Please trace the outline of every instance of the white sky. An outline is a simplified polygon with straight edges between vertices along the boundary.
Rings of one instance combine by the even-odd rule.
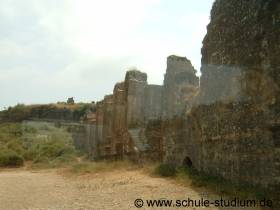
[[[127,69],[133,66],[148,74],[148,83],[162,84],[163,78],[166,68],[166,56],[173,54],[188,57],[198,71],[200,66],[202,40],[206,33],[206,27],[209,21],[210,12],[213,0],[93,0],[0,0],[0,109],[19,103],[29,104],[34,103],[46,103],[64,101],[69,97],[74,97],[76,101],[89,101],[102,99],[105,94],[110,94],[115,83],[123,80]]]

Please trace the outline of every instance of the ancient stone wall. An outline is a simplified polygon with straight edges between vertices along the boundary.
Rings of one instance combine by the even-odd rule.
[[[116,136],[117,135],[121,135],[124,130],[125,130],[126,126],[126,99],[125,86],[124,82],[120,83],[117,83],[114,88],[113,97],[113,130]]]
[[[60,123],[60,127],[63,127],[67,129],[67,130],[71,135],[73,139],[75,147],[78,149],[87,153],[90,155],[94,155],[95,151],[95,146],[96,148],[95,142],[92,141],[92,139],[94,139],[96,135],[96,128],[95,124],[91,124],[73,123]]]
[[[166,73],[164,77],[164,82],[162,94],[162,107],[163,105],[162,114],[163,119],[170,119],[176,116],[181,116],[185,111],[191,107],[190,102],[192,97],[197,90],[199,78],[195,75],[196,71],[189,60],[185,57],[181,57],[172,55],[167,58],[167,68]]]
[[[95,153],[93,155],[94,158],[97,158],[101,156],[99,146],[100,142],[103,142],[103,118],[104,116],[103,103],[104,105],[103,101],[101,101],[96,103],[96,133],[95,137],[91,139],[92,144],[98,145],[94,149]]]
[[[113,152],[112,144],[113,142],[113,119],[114,121],[113,114],[114,107],[113,100],[113,95],[107,95],[104,97],[102,109],[103,107],[103,113],[102,138],[100,139],[99,146],[101,148],[103,148],[99,150],[103,152],[100,153],[101,156],[111,155]]]
[[[126,99],[125,84],[126,83],[122,82],[121,83],[117,83],[114,88],[113,97],[114,97],[113,104],[113,131],[113,140],[114,154],[117,154],[122,155],[124,152],[124,143],[127,137],[126,132],[127,134],[126,117],[127,117],[126,112],[126,104],[127,106]]]
[[[105,96],[103,100],[96,104],[95,120],[89,125],[77,125],[70,127],[75,139],[75,143],[78,148],[86,148],[95,158],[106,157],[143,152],[152,154],[149,158],[162,160],[174,164],[192,166],[200,171],[227,179],[237,183],[245,182],[279,190],[280,186],[280,15],[280,0],[216,0],[211,11],[211,21],[207,28],[207,34],[203,40],[201,76],[200,83],[195,70],[188,58],[171,55],[167,59],[167,67],[163,86],[147,85],[147,75],[137,70],[127,71],[124,82],[116,84],[112,95]],[[31,115],[40,118],[60,119],[70,121],[80,121],[79,109],[76,113],[70,110],[40,107],[31,110]],[[30,113],[19,113],[16,111],[0,118],[23,120],[29,117]]]
[[[144,105],[143,107],[145,92],[145,88],[147,85],[147,76],[146,74],[136,70],[131,70],[126,73],[125,80],[125,86],[127,105],[126,109],[127,121],[127,126],[130,127],[135,127],[140,126],[144,124]]]
[[[156,161],[163,161],[164,154],[163,145],[163,125],[161,120],[159,119],[153,119],[149,120],[146,126],[144,135],[145,135],[147,140],[146,142],[148,145],[148,150],[146,156],[149,160]]]
[[[207,28],[208,32],[203,42],[202,55],[202,74],[200,84],[200,91],[193,108],[188,114],[185,124],[172,127],[174,124],[167,126],[165,138],[170,140],[166,141],[167,160],[173,159],[177,164],[182,163],[184,157],[189,157],[197,169],[215,175],[237,182],[245,182],[279,189],[280,179],[279,119],[280,77],[280,62],[279,58],[280,50],[280,2],[276,0],[263,1],[259,0],[240,1],[228,0],[217,0],[214,4],[211,13],[211,21]],[[192,153],[195,149],[197,154]],[[180,150],[181,146],[185,148]]]
[[[147,84],[147,75],[137,70],[131,70],[127,72],[124,81],[115,85],[113,95],[105,97],[103,101],[97,104],[96,118],[96,131],[97,135],[96,139],[92,139],[92,141],[97,141],[98,149],[98,156],[102,157],[111,156],[122,156],[129,153],[140,152],[150,153],[155,155],[146,155],[153,159],[163,159],[163,152],[159,152],[162,148],[162,133],[158,137],[154,137],[161,131],[161,127],[153,126],[153,121],[162,119],[163,113],[170,117],[183,112],[190,108],[193,100],[193,97],[197,91],[198,79],[195,75],[195,71],[189,60],[184,57],[170,56],[167,60],[168,67],[164,86]],[[165,101],[167,106],[163,107],[162,102]],[[100,132],[102,129],[102,135]]]
[[[280,48],[280,2],[276,0],[263,1],[265,0],[235,1],[220,0],[215,2],[211,14],[211,21],[208,27],[208,32],[203,42],[202,54],[201,105],[197,110],[202,130],[202,163],[201,169],[210,173],[215,173],[235,181],[244,181],[265,186],[280,184],[280,170],[277,158],[280,154],[273,131],[275,127],[279,127],[279,116],[276,111],[279,107],[279,88],[280,82],[279,78],[280,62],[279,58]],[[216,101],[206,100],[210,105],[204,107],[205,96],[214,95],[213,91],[217,94]],[[209,76],[218,71],[225,76],[217,82],[217,78]]]
[[[158,85],[148,85],[145,87],[144,94],[144,106],[143,104],[144,110],[144,121],[146,122],[153,119],[159,119],[161,118],[162,110],[162,102],[161,104],[162,98],[162,86]]]
[[[162,124],[163,140],[162,138],[163,144],[163,154],[164,152],[163,160],[164,162],[180,166],[184,165],[188,162],[187,167],[190,163],[195,169],[200,169],[201,161],[201,135],[198,122],[195,116],[188,115],[184,117],[183,116],[163,121]]]

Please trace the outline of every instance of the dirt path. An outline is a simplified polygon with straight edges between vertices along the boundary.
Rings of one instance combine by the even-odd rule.
[[[103,172],[95,175],[69,176],[62,175],[56,170],[34,171],[34,172],[21,169],[15,170],[10,170],[0,171],[0,210],[61,210],[88,210],[95,209],[106,210],[115,209],[119,210],[134,209],[138,209],[133,205],[136,198],[149,199],[185,199],[189,197],[192,199],[201,199],[201,197],[207,198],[209,195],[200,193],[189,187],[180,186],[170,180],[159,178],[153,178],[139,170],[129,171],[123,171]],[[167,209],[165,208],[157,208],[147,207],[145,203],[143,209]],[[217,208],[202,208],[195,209],[219,209]],[[219,197],[211,195],[211,199]],[[173,209],[192,209],[194,208],[181,208]],[[231,208],[234,209],[242,209],[240,208]]]

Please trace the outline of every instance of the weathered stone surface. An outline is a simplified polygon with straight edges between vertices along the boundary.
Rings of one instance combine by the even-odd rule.
[[[145,88],[147,85],[147,76],[146,74],[136,70],[131,70],[126,73],[125,80],[126,99],[127,101],[126,113],[127,115],[127,126],[131,128],[143,125],[144,123],[144,105],[143,107],[145,92]]]
[[[158,85],[148,85],[145,87],[144,94],[144,121],[146,122],[153,119],[157,119],[161,118],[162,110],[162,93],[163,89],[162,86]]]
[[[147,157],[154,159],[162,158],[163,153],[158,151],[163,148],[161,147],[162,143],[154,143],[157,141],[162,141],[161,135],[154,139],[156,133],[161,132],[160,127],[152,126],[154,120],[161,120],[163,113],[170,117],[183,112],[190,108],[193,100],[193,97],[197,91],[198,79],[195,75],[195,71],[189,60],[184,57],[170,56],[167,60],[167,70],[164,87],[159,85],[147,85],[147,74],[137,70],[133,70],[126,72],[125,81],[115,85],[113,95],[105,97],[103,101],[97,104],[96,125],[97,138],[92,141],[97,141],[99,153],[97,152],[100,157],[113,156],[121,156],[128,154],[142,152],[148,152],[155,155],[144,155]],[[167,106],[163,107],[162,102],[165,101]],[[149,144],[150,148],[143,146]],[[102,134],[99,133],[102,128]],[[155,128],[154,132],[151,128]]]
[[[263,1],[259,0],[240,1],[228,0],[218,0],[214,3],[211,15],[211,21],[209,25],[207,34],[203,42],[202,55],[202,74],[200,84],[200,93],[196,100],[196,104],[188,114],[187,118],[174,127],[174,122],[166,126],[167,133],[164,137],[166,149],[166,161],[173,161],[180,165],[185,157],[190,157],[196,168],[207,173],[223,177],[238,183],[243,182],[279,189],[280,184],[279,179],[280,175],[279,160],[279,128],[280,68],[280,62],[279,58],[280,50],[280,2],[276,0]]]
[[[96,103],[96,136],[92,139],[91,140],[96,146],[95,151],[94,149],[95,153],[93,155],[94,158],[97,158],[101,156],[100,151],[99,145],[101,141],[102,143],[103,141],[103,120],[104,116],[103,101],[101,101]]]
[[[121,134],[126,127],[126,97],[125,86],[124,82],[120,83],[117,83],[114,88],[113,97],[113,107],[114,105],[113,112],[114,113],[113,116],[114,120],[113,121],[113,128],[115,133],[117,134]]]
[[[184,161],[188,159],[195,168],[198,169],[200,168],[201,156],[201,133],[199,129],[199,126],[197,122],[195,117],[189,114],[188,117],[179,117],[168,120],[163,121],[162,129],[163,133],[163,149],[164,155],[163,160],[165,162],[177,165],[184,165]]]
[[[167,68],[166,73],[164,77],[164,82],[162,95],[163,95],[162,99],[162,103],[163,107],[162,114],[163,118],[168,119],[177,116],[181,116],[185,111],[191,107],[190,102],[192,97],[197,90],[198,84],[198,77],[195,75],[196,71],[189,60],[185,57],[181,57],[173,55],[167,58]]]
[[[208,32],[203,42],[202,55],[201,104],[208,104],[199,106],[196,111],[197,117],[200,122],[202,136],[202,161],[201,170],[220,175],[235,181],[244,181],[265,186],[280,184],[277,178],[280,174],[277,161],[274,161],[276,148],[275,141],[273,136],[274,128],[279,126],[279,116],[275,110],[279,110],[280,85],[279,74],[280,62],[279,58],[280,50],[280,2],[276,0],[264,1],[260,0],[240,1],[232,1],[220,0],[215,2],[211,14],[211,21],[208,27]],[[217,71],[220,76],[217,81]]]
[[[154,120],[149,120],[146,126],[144,135],[146,136],[146,142],[148,150],[147,150],[146,154],[146,158],[148,158],[148,160],[157,161],[163,161],[164,154],[163,145],[163,124],[161,120],[159,119],[152,119]]]
[[[125,84],[126,83],[122,82],[121,83],[117,83],[114,88],[113,97],[113,117],[113,140],[114,154],[123,155],[124,151],[124,144],[126,137],[127,139],[126,131],[127,133],[126,114],[126,99]]]
[[[245,1],[229,0],[216,0],[211,11],[211,21],[207,28],[207,34],[204,39],[202,50],[202,75],[199,84],[196,72],[188,58],[171,55],[167,59],[167,67],[163,86],[147,85],[147,75],[137,70],[127,71],[124,82],[116,84],[112,95],[105,96],[103,101],[97,103],[95,114],[89,125],[73,126],[77,147],[86,148],[96,158],[130,155],[168,162],[179,165],[183,164],[194,167],[200,171],[217,176],[221,176],[236,183],[248,183],[274,189],[279,192],[280,186],[280,59],[280,0],[249,0]],[[72,111],[55,110],[46,115],[53,118],[72,119],[79,120]],[[42,117],[46,112],[34,109],[33,115]],[[28,116],[24,114],[20,118]]]
[[[113,95],[106,95],[104,98],[103,103],[103,107],[102,105],[103,111],[102,137],[100,140],[99,145],[100,149],[100,153],[99,155],[103,156],[110,155],[114,152],[112,150],[115,148],[112,148],[113,140],[113,111],[114,107],[113,100]]]

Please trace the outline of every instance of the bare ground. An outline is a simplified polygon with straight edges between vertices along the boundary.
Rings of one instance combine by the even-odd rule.
[[[152,177],[140,170],[120,170],[109,172],[103,172],[96,174],[76,176],[78,175],[66,175],[59,170],[47,170],[33,171],[21,169],[13,169],[9,170],[0,171],[0,210],[80,210],[106,210],[115,209],[119,210],[134,209],[138,209],[133,205],[136,198],[149,199],[185,199],[189,198],[198,200],[202,198],[215,199],[219,199],[219,196],[189,187],[179,185],[172,180]],[[143,209],[171,209],[173,208],[157,208],[147,207],[145,203]],[[220,209],[215,207],[209,208],[204,208],[200,207],[194,209],[211,209],[209,210]],[[195,208],[181,208],[174,209],[193,209]],[[236,210],[242,208],[231,208]],[[250,208],[254,210],[259,208]]]

